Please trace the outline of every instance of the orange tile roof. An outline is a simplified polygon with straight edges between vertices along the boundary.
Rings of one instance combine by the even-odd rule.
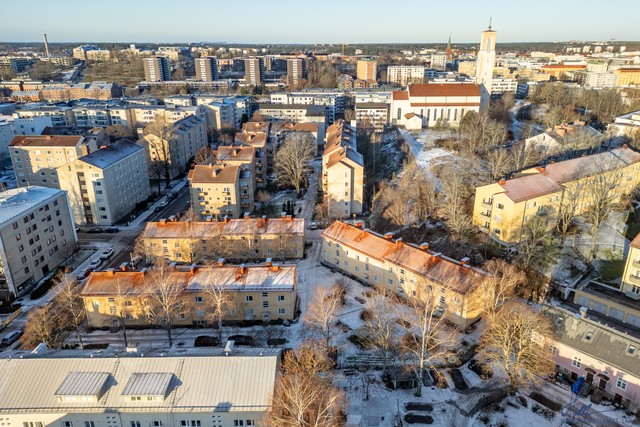
[[[460,262],[428,250],[421,249],[415,245],[387,239],[377,233],[368,230],[364,230],[347,223],[336,221],[323,231],[322,236],[358,251],[373,258],[389,262],[412,271],[462,294],[468,293],[485,277],[487,273],[479,269],[464,265]]]
[[[508,180],[503,184],[499,184],[505,191],[505,193],[512,201],[517,202],[530,199],[557,192],[562,190],[562,187],[548,177],[541,174],[532,174]]]
[[[291,131],[311,132],[313,133],[318,131],[318,124],[316,123],[279,122],[278,122],[273,122],[271,128],[271,133],[277,133]]]
[[[408,92],[404,91],[394,91],[393,90],[392,95],[393,100],[407,100],[409,99],[409,95]]]
[[[145,228],[141,234],[143,238],[154,239],[164,239],[171,238],[178,239],[195,235],[202,239],[209,238],[214,238],[224,235],[241,235],[254,234],[268,235],[272,234],[276,235],[285,234],[304,234],[304,226],[305,220],[301,218],[243,218],[239,219],[230,219],[226,222],[222,221],[218,222],[214,221],[200,222],[182,222],[172,221],[164,223],[160,222],[147,222]]]
[[[246,162],[252,162],[255,156],[255,148],[252,146],[219,146],[215,152],[215,156],[219,162],[231,161]]]
[[[424,83],[422,84],[411,84],[408,88],[409,97],[480,97],[480,90],[478,85],[470,83]]]
[[[257,146],[265,146],[267,139],[267,134],[263,132],[237,132],[235,135],[235,142],[241,144]]]
[[[261,132],[268,133],[270,128],[270,122],[256,122],[250,121],[252,122],[247,122],[242,125],[242,130],[245,132]]]
[[[586,69],[586,65],[574,65],[554,64],[548,64],[541,67],[543,69]]]
[[[23,146],[46,147],[74,147],[82,143],[85,137],[77,135],[38,135],[30,136],[20,135],[14,137],[9,145],[12,146]]]
[[[196,165],[189,173],[188,178],[190,182],[194,184],[201,183],[234,183],[239,179],[240,173],[240,167],[233,165],[215,165],[211,166],[207,165]]]

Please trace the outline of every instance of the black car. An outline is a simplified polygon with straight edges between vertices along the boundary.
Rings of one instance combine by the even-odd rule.
[[[101,228],[91,228],[86,231],[86,233],[91,234],[97,234],[102,233],[105,231]]]
[[[111,227],[104,229],[104,233],[110,233],[108,234],[118,233],[120,230],[116,227]]]
[[[194,342],[194,347],[215,347],[219,345],[220,344],[218,338],[214,336],[197,336]]]
[[[236,342],[235,343],[235,345],[240,346],[251,346],[253,343],[253,337],[245,335],[233,335],[228,337],[228,340]]]

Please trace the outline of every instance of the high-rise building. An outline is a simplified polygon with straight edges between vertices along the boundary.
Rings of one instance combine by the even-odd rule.
[[[297,85],[307,78],[306,60],[302,58],[291,58],[287,60],[287,74],[288,82],[293,85]]]
[[[495,54],[496,32],[492,30],[490,24],[488,29],[482,32],[481,39],[480,48],[478,52],[476,70],[476,82],[480,87],[481,97],[480,110],[485,112],[488,107],[491,94],[491,90],[493,77],[493,73],[495,62]]]
[[[170,80],[171,76],[170,64],[170,60],[168,58],[160,56],[153,56],[155,57],[144,58],[143,60],[145,72],[145,81],[163,81]]]
[[[372,59],[357,60],[357,78],[366,81],[376,81],[377,71],[377,62]]]
[[[203,81],[214,81],[219,79],[217,60],[216,57],[207,56],[207,57],[196,58],[195,62],[196,80]]]
[[[245,77],[246,83],[255,86],[260,85],[263,83],[265,72],[264,62],[263,58],[259,57],[255,57],[253,58],[248,58],[244,60],[245,66]]]

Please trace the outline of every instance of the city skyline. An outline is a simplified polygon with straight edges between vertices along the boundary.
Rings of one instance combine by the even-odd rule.
[[[476,43],[479,32],[487,27],[492,16],[494,29],[500,32],[498,42],[545,42],[579,40],[594,41],[618,40],[623,41],[640,40],[632,20],[640,11],[640,5],[627,5],[623,15],[614,8],[600,10],[595,0],[584,1],[579,9],[568,3],[540,0],[534,8],[523,10],[501,0],[479,3],[464,0],[455,9],[443,4],[411,4],[410,8],[390,9],[388,4],[378,0],[367,3],[367,7],[328,0],[319,8],[302,7],[294,0],[283,0],[268,6],[256,0],[247,0],[240,11],[234,4],[193,1],[181,13],[167,13],[176,4],[165,0],[154,1],[152,8],[147,2],[129,2],[113,0],[108,8],[75,0],[55,2],[35,1],[5,4],[3,9],[7,16],[19,16],[27,8],[39,12],[30,16],[30,26],[23,25],[17,20],[9,20],[0,30],[0,42],[36,42],[42,40],[42,33],[48,33],[50,43],[82,42],[124,42],[155,43],[222,42],[243,44],[442,43],[451,35],[453,43]],[[65,13],[64,20],[50,18]]]

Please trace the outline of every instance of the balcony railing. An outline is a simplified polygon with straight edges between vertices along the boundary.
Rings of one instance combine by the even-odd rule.
[[[479,214],[486,217],[491,217],[491,212],[487,211],[483,211]]]
[[[640,277],[632,274],[632,275],[629,276],[629,281],[634,284],[639,285],[640,285]]]
[[[490,200],[482,200],[481,202],[481,206],[484,208],[492,209],[492,199],[488,199]]]
[[[633,267],[640,268],[640,260],[633,260],[632,263]]]

